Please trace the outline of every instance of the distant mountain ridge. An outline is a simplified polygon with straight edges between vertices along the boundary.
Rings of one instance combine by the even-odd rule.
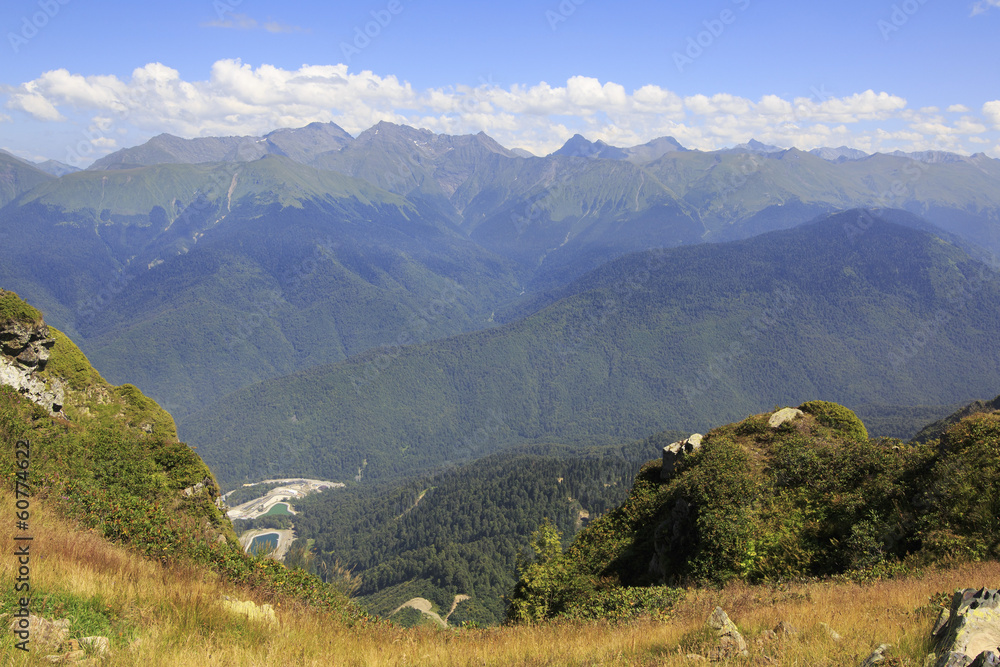
[[[279,129],[260,137],[210,137],[186,139],[167,134],[160,134],[140,146],[120,150],[99,159],[89,166],[88,170],[117,170],[157,164],[196,164],[216,162],[249,162],[267,155],[282,155],[306,164],[320,153],[341,148],[354,139],[348,133],[334,123],[313,123],[302,128],[294,129]]]

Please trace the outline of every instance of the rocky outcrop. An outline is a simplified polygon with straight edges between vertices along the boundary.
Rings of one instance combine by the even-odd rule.
[[[773,413],[768,421],[768,426],[772,428],[777,428],[784,424],[792,421],[804,415],[804,413],[801,409],[787,407]]]
[[[958,590],[954,595],[949,609],[942,611],[932,633],[936,641],[936,652],[924,663],[939,667],[966,667],[970,665],[992,665],[1000,663],[1000,591],[983,588]]]
[[[662,457],[662,462],[661,479],[666,479],[672,474],[676,466],[683,457],[696,451],[700,448],[703,438],[702,434],[696,433],[683,440],[675,442],[663,448]]]
[[[729,618],[725,611],[720,607],[716,607],[708,620],[708,625],[716,631],[719,640],[717,648],[710,653],[709,659],[714,662],[722,661],[738,656],[749,656],[747,645],[737,627]]]
[[[45,323],[29,323],[12,320],[0,321],[0,384],[10,386],[30,400],[40,405],[54,415],[60,413],[65,400],[65,385],[60,381],[54,380],[47,383],[38,377],[38,373],[44,369],[55,341]]]

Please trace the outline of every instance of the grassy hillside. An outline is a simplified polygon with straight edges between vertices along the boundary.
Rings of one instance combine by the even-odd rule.
[[[856,211],[795,229],[740,242],[643,253],[612,262],[575,283],[559,301],[523,319],[494,329],[380,354],[371,354],[261,384],[229,397],[181,423],[182,431],[227,484],[283,471],[335,479],[353,478],[362,467],[367,479],[408,474],[422,468],[469,460],[520,443],[545,440],[584,444],[641,438],[665,429],[701,430],[720,420],[738,419],[778,404],[795,404],[823,395],[845,404],[942,405],[994,393],[1000,354],[993,332],[1000,329],[1000,284],[994,272],[933,235],[883,222]],[[860,221],[865,226],[862,239],[846,232]]]
[[[674,666],[691,665],[688,654],[706,652],[711,646],[704,623],[716,606],[723,606],[750,644],[751,659],[786,666],[806,664],[856,665],[881,643],[892,643],[891,659],[918,665],[932,648],[930,633],[944,600],[957,588],[991,586],[1000,576],[1000,567],[994,561],[927,571],[917,576],[867,582],[797,582],[751,586],[740,584],[691,590],[657,617],[638,617],[623,623],[559,621],[485,629],[408,629],[387,625],[345,626],[338,617],[316,608],[286,603],[274,606],[276,624],[227,609],[225,599],[263,603],[266,599],[219,579],[200,567],[155,562],[69,522],[40,503],[32,507],[33,549],[45,559],[32,569],[36,612],[50,619],[71,617],[71,638],[99,635],[111,638],[111,651],[99,664],[131,667],[137,664],[176,667],[211,665],[349,665],[561,665]],[[14,649],[14,635],[5,632],[0,643],[0,661],[13,666],[49,664],[44,658],[57,650],[33,644],[30,655]],[[8,557],[0,562],[0,587],[11,592],[17,561]],[[777,639],[766,634],[782,620],[800,631]],[[14,515],[14,499],[6,489],[0,493],[0,513]],[[0,535],[0,549],[13,554],[12,530]],[[833,642],[821,623],[835,630],[842,638]]]
[[[223,580],[259,597],[317,605],[338,613],[346,622],[364,616],[338,591],[305,572],[287,570],[275,561],[253,559],[244,555],[219,501],[218,486],[210,470],[191,448],[178,440],[172,417],[132,385],[112,386],[104,380],[66,335],[33,319],[38,335],[55,338],[47,364],[33,372],[36,379],[65,389],[62,410],[51,414],[7,385],[0,386],[0,475],[8,482],[2,492],[4,505],[19,503],[17,532],[12,528],[5,540],[34,535],[35,528],[58,544],[59,540],[35,520],[58,515],[76,531],[87,532],[90,547],[101,551],[100,539],[126,547],[132,553],[172,567],[200,569],[205,575]],[[85,609],[104,615],[101,594],[94,589],[90,595],[64,603],[84,614]],[[3,313],[18,311],[33,317],[37,312],[10,292],[3,292]],[[50,592],[43,586],[30,592],[45,605],[60,599],[60,587]],[[15,591],[6,571],[3,592],[5,609],[10,609]],[[46,554],[31,547],[40,571]],[[8,320],[0,320],[0,330],[10,325]]]

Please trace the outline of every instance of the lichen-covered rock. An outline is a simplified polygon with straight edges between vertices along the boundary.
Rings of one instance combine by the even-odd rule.
[[[802,410],[795,408],[786,407],[772,414],[768,421],[768,426],[772,428],[777,428],[786,423],[794,420],[804,415]]]
[[[0,385],[8,385],[53,414],[59,414],[65,401],[65,388],[61,382],[55,381],[46,383],[37,376],[38,372],[44,370],[55,342],[48,328],[40,319],[40,314],[34,311],[38,318],[32,321],[6,316],[0,319]],[[19,300],[15,303],[13,293],[0,291],[0,298],[4,299],[8,310],[12,310],[14,305],[28,306]]]
[[[69,638],[70,619],[51,620],[31,614],[28,619],[28,626],[27,631],[33,644],[57,647]],[[13,631],[23,629],[22,620],[14,618],[9,627]]]
[[[737,655],[748,656],[747,644],[736,626],[721,607],[716,607],[708,620],[708,626],[716,630],[719,640],[718,648],[709,656],[713,660],[724,660]]]
[[[936,659],[932,664],[936,667],[965,667],[975,664],[987,665],[994,664],[1000,652],[1000,591],[983,588],[958,590],[953,597],[946,623],[936,624],[937,632]]]

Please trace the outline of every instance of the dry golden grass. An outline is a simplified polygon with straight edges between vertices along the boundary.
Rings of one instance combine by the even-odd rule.
[[[927,636],[936,614],[928,605],[928,596],[960,587],[997,586],[1000,581],[1000,564],[985,563],[932,572],[922,577],[864,585],[821,583],[763,586],[734,585],[721,590],[692,590],[669,622],[637,621],[617,626],[600,623],[555,623],[536,626],[477,630],[402,629],[390,627],[346,628],[310,609],[288,605],[278,608],[279,627],[233,615],[219,603],[224,595],[248,600],[248,594],[225,584],[203,569],[159,566],[105,541],[94,534],[77,531],[33,502],[32,513],[32,584],[35,591],[100,599],[132,628],[129,636],[113,637],[112,655],[97,664],[157,666],[252,665],[691,665],[684,654],[701,648],[704,622],[716,605],[722,606],[743,632],[751,648],[751,658],[734,660],[730,664],[821,665],[857,665],[881,642],[893,643],[898,664],[919,666],[928,647]],[[13,587],[13,529],[0,536],[0,585],[5,593]],[[28,655],[12,649],[8,634],[0,654],[3,665],[42,665],[47,651],[36,650]],[[801,630],[797,636],[763,640],[761,635],[780,621],[787,621]],[[13,503],[8,493],[0,494],[0,517],[13,517]],[[837,643],[820,627],[826,622],[843,637]]]

